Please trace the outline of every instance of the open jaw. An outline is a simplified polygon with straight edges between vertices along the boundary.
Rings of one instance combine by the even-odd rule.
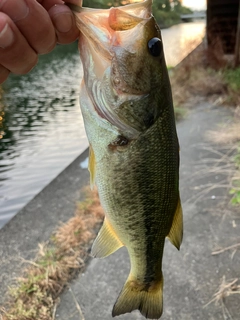
[[[94,50],[98,56],[110,62],[113,56],[112,49],[113,47],[122,46],[128,50],[131,46],[132,42],[137,40],[139,36],[139,28],[135,28],[138,24],[142,29],[145,23],[151,18],[151,12],[152,0],[146,0],[146,1],[135,3],[120,7],[113,7],[109,9],[97,9],[83,8],[69,5],[71,7],[79,12],[75,12],[77,24],[81,33],[81,41],[79,41],[80,51],[81,56],[86,50],[86,46],[88,46]]]
[[[121,47],[132,55],[137,49],[132,44],[141,37],[141,31],[144,27],[145,23],[151,18],[151,9],[152,1],[148,0],[143,2],[131,4],[126,6],[107,9],[99,9],[79,8],[78,13],[75,13],[78,26],[81,32],[79,43],[79,48],[84,70],[84,80],[87,91],[92,101],[95,110],[101,118],[105,119],[115,126],[121,131],[126,131],[133,137],[139,134],[139,132],[122,121],[118,116],[115,111],[121,104],[127,101],[135,101],[140,99],[148,94],[148,92],[133,90],[130,85],[127,85],[118,69],[118,60],[116,56],[116,50]]]

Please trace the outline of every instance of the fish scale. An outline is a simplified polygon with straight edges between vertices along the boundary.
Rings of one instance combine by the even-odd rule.
[[[179,147],[175,124],[170,84],[165,62],[160,31],[151,12],[151,0],[139,3],[105,10],[70,7],[74,10],[77,24],[80,30],[79,48],[84,70],[84,79],[81,86],[80,103],[90,147],[89,168],[91,185],[96,183],[101,203],[105,212],[105,219],[92,248],[92,255],[101,258],[106,257],[121,247],[126,246],[130,257],[131,267],[129,275],[113,308],[112,316],[120,315],[137,309],[148,319],[160,319],[164,305],[162,300],[163,290],[162,259],[166,236],[179,250],[182,239],[182,213],[178,187],[179,173]]]

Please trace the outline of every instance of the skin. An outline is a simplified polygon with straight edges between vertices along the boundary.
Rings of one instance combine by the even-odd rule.
[[[46,54],[53,50],[57,43],[62,44],[68,44],[76,40],[79,35],[79,31],[75,24],[75,20],[71,11],[62,0],[0,0],[0,83],[3,83],[8,77],[10,73],[20,74],[27,74],[37,63],[39,54]],[[69,0],[75,4],[81,4],[80,0]]]
[[[86,130],[91,148],[89,167],[98,189],[100,200],[106,214],[104,225],[93,245],[92,255],[101,258],[110,254],[125,244],[129,253],[131,264],[130,274],[114,306],[112,315],[116,316],[137,309],[148,319],[159,319],[162,313],[162,290],[163,286],[162,265],[163,248],[166,236],[179,249],[182,239],[182,216],[178,185],[179,175],[179,146],[176,132],[170,84],[161,43],[161,33],[151,13],[151,0],[144,3],[127,6],[120,10],[116,9],[93,11],[80,10],[77,16],[78,25],[81,30],[79,49],[84,70],[84,80],[81,87],[80,102]],[[159,47],[155,51],[149,50],[149,42],[158,39]],[[144,4],[146,9],[141,8]]]

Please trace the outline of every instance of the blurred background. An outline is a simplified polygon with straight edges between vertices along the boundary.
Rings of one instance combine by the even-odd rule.
[[[81,153],[86,149],[88,145],[85,133],[78,100],[80,83],[82,76],[82,69],[76,42],[66,46],[57,46],[54,51],[47,55],[40,56],[38,65],[28,74],[24,76],[11,75],[1,88],[0,113],[0,227],[4,226],[12,217],[65,168]],[[181,1],[159,0],[153,3],[153,12],[162,31],[166,61],[169,68],[174,67],[196,47],[201,43],[205,35],[206,15],[206,5],[204,1]],[[132,1],[85,0],[83,6],[106,8],[113,6],[124,5]]]

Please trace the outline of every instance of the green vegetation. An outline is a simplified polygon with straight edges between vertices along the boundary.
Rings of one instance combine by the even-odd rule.
[[[231,202],[232,205],[236,205],[240,206],[240,145],[237,149],[237,153],[234,158],[234,160],[236,167],[236,173],[232,180],[232,186],[229,192],[232,195]]]
[[[186,108],[182,107],[175,106],[174,109],[174,113],[176,121],[182,119],[186,116],[187,112]]]
[[[193,13],[190,9],[185,7],[181,5],[181,1],[177,0],[160,0],[153,2],[153,13],[157,21],[161,28],[165,28],[181,22],[180,14]]]
[[[167,11],[159,10],[155,10],[154,12],[154,16],[156,20],[160,27],[161,28],[166,28],[179,23],[181,22],[180,16],[177,12],[173,11],[165,12]]]
[[[103,0],[85,0],[83,1],[83,5],[84,7],[101,8],[107,8],[111,6],[110,4],[109,6],[109,1]]]
[[[232,68],[225,68],[220,71],[221,74],[224,82],[227,88],[228,95],[227,102],[230,104],[236,105],[236,106],[240,104],[240,98],[239,94],[240,86],[240,67],[234,69]]]
[[[226,69],[223,71],[224,77],[224,78],[226,82],[233,91],[238,91],[239,93],[240,87],[240,68],[235,68],[237,69]]]

